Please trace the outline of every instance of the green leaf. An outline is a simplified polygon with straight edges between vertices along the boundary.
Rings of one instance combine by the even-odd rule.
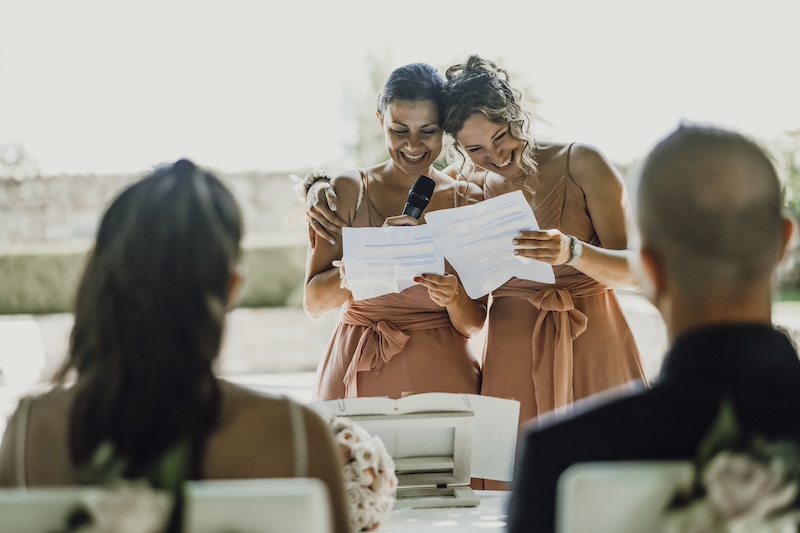
[[[736,450],[742,445],[742,431],[740,427],[733,403],[728,396],[722,399],[716,418],[710,428],[702,440],[698,448],[697,455],[697,460],[700,465],[706,465],[720,450]]]

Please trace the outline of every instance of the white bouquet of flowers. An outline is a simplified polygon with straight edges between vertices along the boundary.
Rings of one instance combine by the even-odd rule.
[[[791,440],[770,442],[757,435],[746,435],[738,425],[731,401],[725,401],[711,430],[699,449],[695,482],[690,494],[678,494],[675,500],[666,511],[663,524],[663,533],[796,533],[800,524],[800,511],[797,507],[800,484],[800,444]]]
[[[394,462],[379,437],[372,435],[349,419],[344,417],[333,417],[329,423],[335,439],[341,450],[344,458],[345,496],[348,505],[352,530],[356,532],[375,530],[388,515],[393,507],[397,480]]]

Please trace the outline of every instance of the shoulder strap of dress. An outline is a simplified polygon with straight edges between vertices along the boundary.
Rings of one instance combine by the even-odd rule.
[[[575,143],[576,142],[571,142],[573,143],[570,143],[567,149],[566,159],[565,172],[566,176],[570,176],[569,167],[569,162],[571,151],[572,148]]]
[[[362,201],[366,195],[367,184],[368,180],[368,176],[367,172],[363,169],[358,169],[361,180],[359,191],[359,194],[357,200],[356,211],[361,206]]]
[[[302,409],[300,404],[287,397],[286,400],[288,406],[294,446],[295,468],[295,477],[308,477],[308,444]]]
[[[26,471],[26,451],[27,431],[30,408],[32,401],[32,397],[25,397],[20,400],[15,424],[16,438],[15,449],[16,447],[15,461],[16,477],[19,487],[27,488]]]

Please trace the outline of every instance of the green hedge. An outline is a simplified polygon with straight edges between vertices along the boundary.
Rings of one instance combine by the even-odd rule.
[[[90,243],[71,243],[67,244],[28,244],[0,250],[0,314],[40,314],[70,312],[77,284],[85,264]],[[246,275],[237,306],[245,307],[275,307],[300,305],[306,252],[305,245],[290,239],[272,240],[268,239],[244,245],[243,262],[246,268]]]

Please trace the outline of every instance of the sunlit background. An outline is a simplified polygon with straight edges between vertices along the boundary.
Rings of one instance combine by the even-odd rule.
[[[123,173],[143,170],[158,162],[186,155],[225,171],[274,170],[375,163],[353,160],[351,148],[358,134],[354,115],[372,112],[376,95],[369,77],[408,62],[422,61],[444,68],[474,52],[501,61],[538,101],[533,109],[540,120],[534,131],[541,137],[584,141],[601,147],[613,161],[624,165],[637,158],[682,118],[709,121],[740,129],[767,141],[800,129],[799,2],[793,0],[748,2],[685,0],[667,2],[570,0],[566,1],[407,0],[402,2],[363,0],[266,2],[237,0],[180,2],[141,0],[135,2],[0,0],[0,156],[37,173]]]
[[[392,68],[411,62],[427,62],[443,70],[475,53],[499,61],[529,98],[537,137],[591,143],[601,148],[622,171],[640,159],[655,141],[686,118],[735,128],[758,138],[778,156],[790,191],[800,191],[800,4],[797,0],[725,1],[562,0],[539,1],[440,0],[218,1],[0,0],[0,308],[0,434],[19,393],[64,359],[71,322],[71,296],[103,206],[125,181],[159,163],[185,156],[229,174],[239,174],[231,182],[242,204],[249,234],[291,232],[293,245],[256,243],[247,249],[251,274],[244,286],[253,297],[232,312],[222,359],[224,373],[304,400],[310,398],[313,370],[335,323],[334,313],[314,322],[299,308],[306,238],[302,223],[289,230],[282,219],[296,204],[287,175],[320,166],[333,170],[376,163],[384,156],[374,112],[378,87]],[[666,340],[659,314],[630,297],[624,305],[651,373],[656,371]],[[783,322],[800,333],[800,311]],[[800,214],[800,194],[787,197]],[[800,294],[800,268],[793,285]],[[62,240],[80,242],[63,249]]]

